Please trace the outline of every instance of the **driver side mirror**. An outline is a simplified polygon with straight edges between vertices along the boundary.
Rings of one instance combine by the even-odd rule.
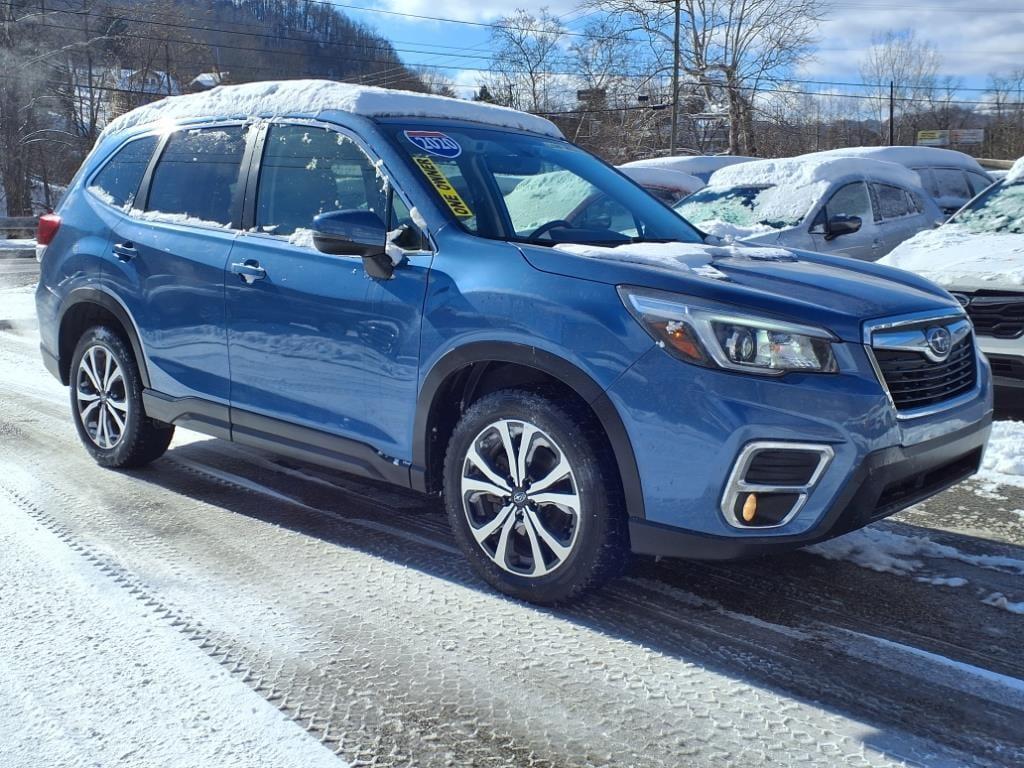
[[[862,218],[855,216],[850,216],[843,214],[835,214],[828,219],[826,229],[825,240],[830,241],[840,236],[854,233],[860,230],[862,226]]]
[[[390,279],[394,271],[394,265],[386,253],[387,230],[385,224],[375,212],[361,210],[338,210],[318,214],[313,220],[313,244],[319,252],[335,255],[356,255],[362,258],[365,271],[369,276],[380,279]]]

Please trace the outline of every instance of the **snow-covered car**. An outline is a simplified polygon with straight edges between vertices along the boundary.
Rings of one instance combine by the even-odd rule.
[[[793,158],[751,161],[715,171],[708,186],[674,206],[676,211],[708,234],[764,245],[777,245],[844,256],[871,261],[877,260],[917,232],[934,227],[941,218],[940,210],[920,186],[917,174],[896,163],[856,158],[805,156]]]
[[[671,205],[706,186],[704,181],[693,175],[668,168],[624,165],[617,167],[621,172],[634,181],[639,184],[656,197],[666,203]]]
[[[888,255],[882,263],[908,270],[933,280],[952,292],[965,308],[973,323],[979,344],[991,363],[995,383],[1001,397],[1007,397],[1007,404],[1024,405],[1024,161],[1023,157],[1004,178],[978,196],[940,228],[918,234]]]
[[[758,159],[752,157],[733,155],[706,155],[702,156],[675,156],[650,158],[629,162],[619,167],[624,171],[628,168],[662,168],[688,174],[696,177],[706,184],[714,172],[722,168]]]
[[[859,147],[839,149],[805,155],[805,157],[845,157],[870,159],[896,163],[916,172],[920,178],[921,185],[945,215],[951,215],[997,179],[974,158],[958,151],[934,147],[904,146],[886,146],[882,147]]]

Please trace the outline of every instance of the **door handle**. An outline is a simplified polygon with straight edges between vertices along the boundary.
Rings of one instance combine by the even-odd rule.
[[[265,278],[267,274],[265,269],[254,259],[248,259],[243,262],[230,264],[231,272],[239,275],[244,282],[249,285],[253,284],[256,280],[260,280]]]
[[[133,243],[129,241],[125,241],[124,243],[117,243],[113,245],[112,250],[115,257],[122,262],[128,262],[134,259],[138,254],[138,253]]]

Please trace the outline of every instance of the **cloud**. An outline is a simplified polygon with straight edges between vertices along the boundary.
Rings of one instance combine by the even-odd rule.
[[[470,3],[463,0],[381,0],[379,6],[395,12],[487,23],[514,12],[517,7],[523,7],[534,12],[546,6],[550,12],[556,15],[568,14],[574,10],[579,3],[575,0],[551,0],[543,3],[536,0],[528,2],[510,3],[497,0],[482,0]],[[457,25],[444,25],[454,29]]]

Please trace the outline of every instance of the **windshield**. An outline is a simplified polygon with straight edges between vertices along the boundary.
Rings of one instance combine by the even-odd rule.
[[[1010,183],[1000,182],[990,187],[971,202],[950,220],[977,234],[996,233],[1024,234],[1024,182]]]
[[[443,131],[425,127],[387,126],[391,138],[416,173],[420,175],[464,229],[481,237],[549,245],[556,243],[613,244],[629,242],[702,241],[696,231],[654,197],[588,153],[565,141],[492,129],[439,126]]]
[[[741,186],[725,188],[706,188],[691,195],[677,204],[675,210],[684,217],[698,226],[705,226],[708,222],[722,223],[744,227],[765,226],[776,230],[798,225],[806,210],[798,211],[787,198],[782,188],[767,185],[763,186]]]

